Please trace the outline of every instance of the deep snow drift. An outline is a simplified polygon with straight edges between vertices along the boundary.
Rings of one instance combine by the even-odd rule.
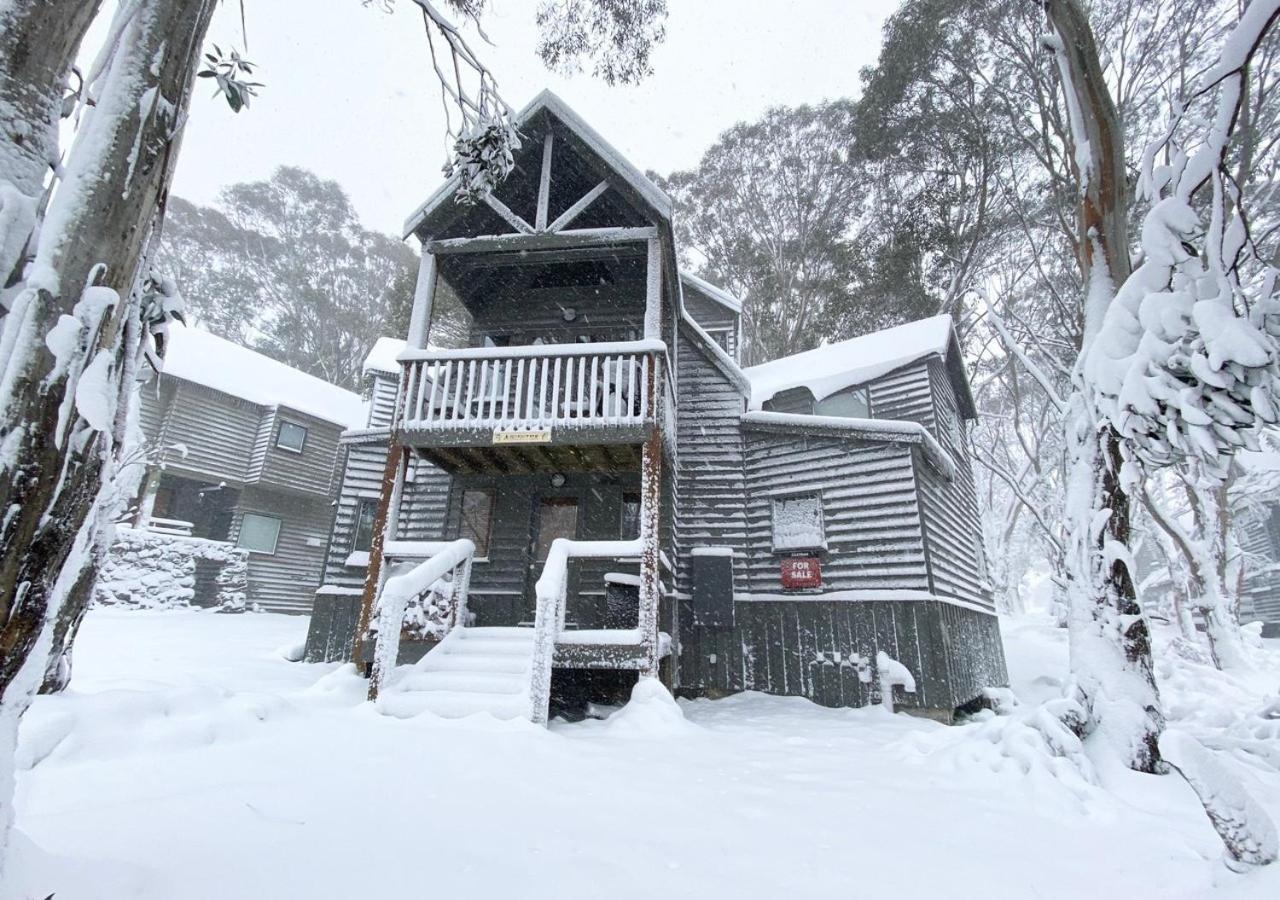
[[[365,684],[344,667],[288,663],[284,655],[303,638],[306,620],[284,616],[97,610],[85,622],[72,693],[38,700],[23,725],[15,863],[4,898],[56,896],[60,900],[437,896],[551,898],[854,896],[981,898],[1280,896],[1280,865],[1243,878],[1224,870],[1219,843],[1188,787],[1175,777],[1140,777],[1096,761],[1048,756],[1027,717],[1031,701],[1056,695],[1065,667],[1065,635],[1038,618],[1004,622],[1014,689],[1024,702],[1014,713],[951,728],[877,710],[826,710],[802,700],[755,695],[677,704],[650,688],[610,720],[536,727],[479,717],[463,720],[382,717],[363,701]],[[1280,740],[1266,720],[1242,717],[1280,684],[1280,649],[1246,682],[1187,664],[1161,666],[1162,687],[1172,722],[1225,747],[1220,754],[1274,817],[1280,812]]]

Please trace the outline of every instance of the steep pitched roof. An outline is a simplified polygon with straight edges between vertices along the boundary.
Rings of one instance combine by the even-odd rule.
[[[868,382],[917,360],[936,355],[945,361],[964,415],[969,418],[977,417],[950,316],[941,315],[824,346],[745,369],[752,386],[751,409],[757,409],[780,392],[802,387],[808,389],[818,401],[843,389]]]
[[[742,308],[741,300],[719,287],[687,271],[680,271],[680,277],[683,283],[696,290],[702,295],[729,309],[736,314],[741,314]]]
[[[175,323],[170,327],[163,372],[165,376],[182,379],[211,388],[261,406],[283,406],[346,427],[362,427],[366,418],[366,408],[363,400],[356,394],[298,370],[255,351],[207,332]]]
[[[539,114],[545,111],[555,117],[616,173],[658,216],[669,220],[672,212],[672,201],[666,194],[559,97],[549,90],[544,90],[515,115],[515,122],[517,129],[527,125]],[[427,218],[444,203],[452,199],[460,180],[456,175],[443,182],[404,223],[404,238],[412,235]]]

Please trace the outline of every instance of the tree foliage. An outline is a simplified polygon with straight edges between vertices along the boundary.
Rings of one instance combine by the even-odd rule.
[[[214,207],[202,207],[180,200],[172,202],[157,263],[179,283],[194,323],[229,339],[248,344],[288,364],[336,384],[359,390],[362,360],[379,336],[406,334],[417,272],[417,255],[401,241],[362,227],[347,195],[338,184],[296,167],[281,167],[268,180],[232,185],[223,191]]]

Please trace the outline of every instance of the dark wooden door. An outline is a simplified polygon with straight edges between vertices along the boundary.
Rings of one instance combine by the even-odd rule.
[[[531,612],[536,610],[536,600],[535,585],[542,573],[552,542],[558,538],[577,539],[579,532],[580,499],[576,496],[551,496],[535,495],[533,499],[532,533],[527,555],[526,594]]]

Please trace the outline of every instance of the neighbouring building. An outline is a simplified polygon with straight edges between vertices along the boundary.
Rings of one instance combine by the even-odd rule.
[[[346,427],[365,422],[365,403],[359,396],[202,330],[173,325],[163,373],[141,388],[140,417],[148,452],[148,468],[127,545],[113,546],[113,557],[130,551],[146,560],[146,549],[173,537],[168,555],[180,569],[192,554],[210,564],[208,569],[197,567],[191,601],[209,605],[217,600],[218,559],[246,557],[247,602],[271,611],[308,613],[319,582],[341,469],[338,437]],[[172,589],[174,578],[169,577],[156,587]],[[238,549],[243,553],[224,554],[221,548]]]
[[[670,200],[559,99],[545,92],[518,116],[522,144],[512,176],[484,203],[455,203],[453,180],[438,189],[406,224],[425,249],[407,341],[381,341],[365,367],[372,399],[368,423],[344,435],[346,466],[307,649],[310,659],[369,658],[380,705],[390,714],[486,712],[545,721],[550,709],[619,694],[639,675],[657,675],[679,695],[714,696],[748,689],[800,696],[834,707],[887,701],[946,721],[1007,679],[998,623],[985,579],[975,488],[964,435],[976,412],[951,321],[937,317],[747,369],[738,365],[742,305],[727,293],[678,269]],[[441,351],[429,343],[433,304],[447,294],[470,314],[469,347]]]

